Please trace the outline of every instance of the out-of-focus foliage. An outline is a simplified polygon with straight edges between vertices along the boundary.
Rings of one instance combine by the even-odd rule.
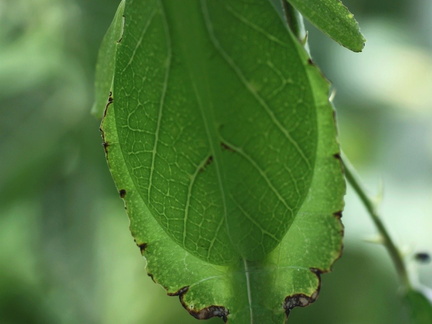
[[[170,298],[144,274],[145,263],[127,230],[128,222],[107,169],[98,129],[99,123],[89,112],[93,99],[93,78],[97,49],[120,1],[86,0],[2,0],[0,6],[0,217],[0,320],[5,323],[196,323],[179,305],[177,298]],[[432,161],[432,118],[430,89],[432,40],[430,34],[432,5],[430,1],[351,1],[343,1],[356,15],[368,40],[363,53],[353,54],[310,29],[311,54],[335,87],[342,145],[374,193],[380,177],[384,180],[385,194],[381,212],[398,242],[406,251],[408,261],[415,251],[431,251],[432,175],[430,168]],[[345,256],[335,265],[334,273],[324,277],[322,294],[314,306],[293,310],[291,322],[344,324],[349,323],[406,323],[406,315],[398,297],[397,282],[387,255],[381,247],[364,243],[362,239],[374,235],[375,230],[354,196],[349,195],[343,219],[346,226]],[[412,261],[411,266],[419,270],[421,283],[432,286],[432,265],[417,265]]]

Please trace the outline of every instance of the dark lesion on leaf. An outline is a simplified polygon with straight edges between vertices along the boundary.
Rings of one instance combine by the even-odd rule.
[[[197,319],[202,320],[209,319],[213,317],[220,317],[225,322],[227,322],[229,313],[228,309],[222,306],[214,305],[209,306],[199,310],[195,310],[192,305],[187,305],[185,301],[184,302],[184,297],[189,289],[189,285],[181,288],[177,291],[173,293],[168,293],[168,295],[173,296],[179,296],[180,301],[183,306],[191,315]]]
[[[210,155],[206,161],[204,165],[204,169],[205,168],[210,165],[213,161],[213,159],[214,159],[212,155]]]
[[[329,272],[329,270],[320,269],[318,268],[309,268],[310,271],[316,275],[319,281],[319,287],[318,291],[319,291],[321,282],[321,275]]]
[[[208,319],[214,317],[220,317],[226,323],[229,312],[228,311],[225,307],[212,305],[212,306],[207,307],[199,311],[195,311],[188,309],[189,313],[197,319],[202,320]]]
[[[108,98],[107,103],[104,110],[103,117],[106,117],[107,112],[108,108],[113,102],[114,100],[112,91],[110,91],[109,94]]]
[[[212,164],[214,159],[213,155],[210,155],[207,159],[205,163],[202,166],[199,171],[202,172],[210,165]]]
[[[121,189],[120,191],[119,189],[119,194],[121,198],[124,198],[125,197],[127,192],[126,191],[125,189]]]
[[[142,254],[147,248],[148,244],[146,243],[140,243],[138,244],[137,242],[137,246],[141,249],[140,250]]]
[[[168,293],[169,296],[181,296],[186,293],[189,289],[189,286],[185,286],[181,288],[175,292],[171,293]]]
[[[285,313],[287,317],[288,317],[292,309],[296,307],[305,307],[316,301],[318,297],[321,286],[321,274],[329,271],[316,268],[310,268],[310,271],[316,275],[318,280],[318,286],[316,290],[309,296],[305,294],[301,293],[292,295],[286,297],[283,304],[283,308],[285,309]]]
[[[120,37],[117,41],[117,43],[121,43],[122,39],[123,39],[123,35],[125,22],[125,15],[123,15],[122,18],[122,28]]]
[[[109,142],[105,140],[105,134],[102,128],[100,127],[99,129],[101,133],[102,140],[102,144],[104,151],[107,156],[108,153],[108,148],[110,145],[110,143]]]
[[[134,240],[135,244],[140,248],[141,253],[143,253],[146,249],[148,245],[148,243],[138,242],[135,238]]]
[[[343,173],[345,172],[344,165],[341,155],[341,154],[342,153],[338,152],[334,154],[333,155],[333,156],[337,161],[338,162]]]
[[[151,273],[147,273],[147,274],[151,279],[154,283],[157,283],[155,279],[154,280],[154,275]]]
[[[108,148],[110,145],[108,142],[103,140],[102,145],[105,153],[108,154]]]
[[[334,212],[333,215],[334,216],[339,219],[343,218],[342,217],[342,210],[336,212]]]
[[[228,151],[232,152],[236,152],[236,150],[232,148],[232,147],[227,144],[223,142],[220,142],[220,145],[222,149]]]
[[[284,307],[287,318],[288,317],[292,309],[296,307],[305,307],[309,305],[314,302],[317,298],[318,294],[318,291],[316,291],[310,296],[308,296],[304,294],[295,294],[291,296],[286,297],[284,303],[283,307]]]

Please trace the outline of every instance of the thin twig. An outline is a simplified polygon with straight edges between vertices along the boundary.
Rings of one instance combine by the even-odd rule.
[[[382,237],[383,244],[390,255],[394,264],[404,289],[407,291],[412,288],[407,269],[399,250],[391,238],[387,230],[378,214],[374,203],[368,196],[362,186],[356,175],[356,173],[353,167],[344,155],[341,160],[344,166],[346,179],[358,196],[365,207]]]

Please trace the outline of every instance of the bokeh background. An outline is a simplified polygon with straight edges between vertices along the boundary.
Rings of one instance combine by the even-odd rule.
[[[145,274],[145,262],[128,231],[128,221],[106,165],[99,130],[99,121],[89,114],[93,98],[93,76],[98,47],[118,4],[118,0],[0,0],[0,323],[101,323],[105,324],[166,323],[197,323],[182,308],[176,297],[170,297]],[[432,287],[432,264],[419,265],[412,259],[415,252],[432,252],[432,2],[423,0],[351,0],[344,2],[355,14],[368,41],[363,53],[355,54],[339,46],[311,27],[309,37],[312,55],[333,85],[339,123],[340,139],[344,150],[358,170],[371,195],[381,197],[380,211],[391,233],[405,254],[407,262],[421,284]],[[376,237],[376,232],[358,199],[350,190],[346,198],[346,210],[343,218],[346,228],[344,257],[335,264],[333,273],[324,275],[320,299],[310,307],[292,311],[291,323],[364,324],[407,323],[407,314],[400,299],[395,272],[383,247],[365,241]],[[207,323],[222,323],[218,318]]]

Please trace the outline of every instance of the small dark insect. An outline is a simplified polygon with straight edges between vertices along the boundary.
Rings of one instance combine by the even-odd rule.
[[[415,260],[420,263],[429,263],[431,261],[431,257],[429,253],[423,252],[419,252],[414,255]]]

